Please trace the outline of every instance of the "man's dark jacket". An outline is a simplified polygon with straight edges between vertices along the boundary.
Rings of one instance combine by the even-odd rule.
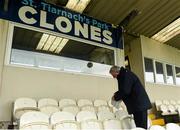
[[[118,88],[119,90],[115,93],[114,98],[116,101],[121,100],[124,102],[127,108],[129,114],[132,114],[136,112],[143,111],[147,110],[151,108],[151,103],[147,94],[145,90],[140,81],[136,75],[130,71],[122,67],[121,67],[119,75],[117,76],[118,84]]]

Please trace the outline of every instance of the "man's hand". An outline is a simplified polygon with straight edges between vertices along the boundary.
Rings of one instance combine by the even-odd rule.
[[[123,99],[120,98],[119,100],[119,91],[118,91],[114,93],[113,97],[112,97],[114,101],[118,101]]]

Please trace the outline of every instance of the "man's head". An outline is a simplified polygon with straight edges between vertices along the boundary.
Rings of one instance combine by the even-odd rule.
[[[120,71],[120,67],[118,66],[112,66],[110,69],[109,73],[114,77],[112,78],[117,78],[117,74],[118,75]]]

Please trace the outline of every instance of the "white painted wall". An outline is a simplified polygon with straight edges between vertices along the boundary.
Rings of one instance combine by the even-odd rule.
[[[143,57],[147,57],[151,58],[167,63],[175,65],[180,66],[180,51],[177,49],[172,47],[158,42],[149,38],[142,36],[141,35],[142,53]],[[157,84],[151,83],[146,83],[146,90],[148,93],[152,101],[159,99],[173,99],[177,100],[180,99],[180,86],[168,85]]]
[[[163,62],[175,65],[180,66],[180,51],[177,49],[167,45],[163,44],[151,39],[144,36],[141,36],[138,40],[138,38],[134,40],[130,43],[125,45],[125,55],[128,55],[129,57],[131,68],[134,73],[136,73],[141,80],[141,82],[145,84],[145,88],[152,102],[153,102],[158,99],[173,99],[177,100],[180,99],[180,85],[179,87],[174,85],[166,85],[151,83],[145,83],[144,76],[144,72],[143,67],[144,69],[143,62],[143,58],[146,57],[152,58],[160,61]]]
[[[142,54],[145,56],[156,59],[166,62],[171,64],[178,65],[180,66],[180,51],[177,49],[168,45],[161,43],[158,42],[152,39],[148,38],[144,36],[141,36],[142,50]]]
[[[136,39],[131,42],[132,43],[126,44],[125,49],[125,55],[129,57],[130,67],[131,65],[131,71],[132,71],[138,76],[141,81],[142,84],[145,85],[144,77],[143,68],[142,52],[141,50],[142,50],[141,46],[141,42],[140,38],[136,38]]]
[[[36,69],[31,69],[16,67],[12,67],[6,66],[4,67],[3,76],[3,82],[1,92],[2,92],[1,99],[0,115],[1,120],[9,120],[11,115],[12,102],[17,98],[20,97],[31,97],[37,99],[45,97],[50,97],[54,98],[58,100],[62,98],[72,98],[77,99],[81,98],[96,99],[98,98],[103,99],[110,99],[113,93],[116,89],[116,82],[115,80],[111,78],[107,78],[91,76],[74,74],[56,72],[40,70]]]
[[[152,102],[153,102],[158,99],[161,100],[165,99],[169,100],[173,99],[175,100],[179,100],[180,98],[180,87],[169,85],[163,85],[150,83],[146,83],[146,91],[147,91],[150,98]]]
[[[37,99],[45,97],[50,97],[55,98],[58,100],[62,98],[73,98],[77,99],[82,98],[96,99],[98,98],[107,100],[111,98],[112,95],[117,88],[117,81],[111,78],[94,76],[88,75],[68,73],[43,70],[28,68],[16,67],[12,66],[4,65],[4,56],[6,48],[5,45],[8,43],[2,39],[6,39],[7,35],[7,22],[0,20],[0,43],[1,41],[0,48],[0,73],[1,77],[0,94],[0,121],[9,121],[11,118],[12,104],[15,99],[19,97],[31,97]],[[124,61],[120,61],[124,59],[124,55],[123,50],[117,54],[120,62],[119,65],[123,65]]]
[[[2,82],[2,79],[3,75],[2,74],[4,65],[4,61],[5,53],[6,44],[3,44],[6,42],[7,30],[7,26],[8,26],[6,22],[5,24],[5,21],[0,20],[0,90],[1,90],[2,84],[1,86]],[[0,91],[0,95],[1,95],[1,91]]]
[[[3,54],[5,54],[1,51],[0,52],[0,83],[1,85],[2,75],[3,61]],[[1,20],[0,22],[0,39],[2,40],[3,29],[2,22]],[[0,46],[0,50],[2,50],[1,48],[4,48],[2,42],[0,42]]]

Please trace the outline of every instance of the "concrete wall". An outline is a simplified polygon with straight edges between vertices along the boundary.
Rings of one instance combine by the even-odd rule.
[[[152,102],[153,102],[158,99],[161,100],[165,99],[172,100],[170,99],[179,100],[180,98],[180,87],[168,85],[163,85],[150,83],[146,83],[146,90]]]
[[[179,50],[175,48],[162,43],[160,43],[152,39],[142,36],[141,35],[142,51],[143,56],[144,56],[160,60],[171,64],[178,65],[180,66],[180,57],[179,59],[180,54],[180,50]]]
[[[6,44],[4,44],[6,41],[7,32],[7,28],[8,26],[6,22],[5,24],[5,21],[0,20],[0,89],[1,91],[2,83],[2,79],[3,75],[2,74],[4,65],[5,51]],[[1,92],[0,90],[0,94],[1,96]]]
[[[130,43],[126,44],[125,49],[125,55],[129,57],[130,67],[131,65],[131,71],[132,71],[138,76],[141,81],[142,84],[145,85],[144,77],[143,68],[142,52],[141,50],[142,50],[141,46],[141,42],[140,38],[137,38]]]
[[[0,63],[1,85],[0,94],[1,92],[0,99],[0,121],[9,121],[11,118],[12,104],[15,99],[19,97],[31,97],[37,99],[45,97],[50,97],[55,98],[58,100],[62,98],[73,98],[77,99],[82,98],[96,99],[98,98],[108,100],[110,99],[112,95],[117,89],[117,81],[111,78],[94,76],[88,75],[68,73],[51,71],[43,70],[28,68],[17,67],[6,65],[4,65],[4,58],[6,47],[7,42],[3,39],[6,39],[7,35],[7,22],[0,20],[0,42],[1,40],[0,49]],[[124,55],[123,51],[117,53],[119,61],[118,65],[121,65],[125,62],[123,61]]]
[[[149,38],[142,36],[141,37],[134,40],[130,43],[126,44],[125,49],[125,55],[128,55],[129,57],[131,68],[134,73],[136,73],[141,80],[142,83],[144,83],[145,87],[146,90],[152,102],[153,102],[158,99],[172,99],[179,100],[180,98],[180,86],[160,84],[150,83],[145,83],[144,76],[144,72],[143,67],[144,69],[143,62],[143,58],[146,57],[152,58],[162,62],[171,64],[175,65],[180,66],[180,51],[177,49],[172,47],[158,42]]]
[[[160,43],[156,41],[143,36],[141,36],[142,51],[143,57],[147,57],[155,59],[161,61],[165,63],[167,63],[175,65],[180,66],[180,51],[177,49],[167,45]],[[146,89],[152,101],[159,99],[180,99],[180,86],[168,85],[157,84],[151,83],[146,83]]]
[[[1,83],[2,79],[2,75],[3,63],[3,54],[5,54],[1,51],[0,52],[0,86],[2,82]],[[0,38],[2,42],[2,40],[3,30],[2,21],[0,21]],[[1,41],[0,44],[0,50],[2,50],[1,48],[4,48],[2,43]],[[1,88],[0,87],[0,89],[1,89]]]
[[[74,74],[70,74],[61,72],[56,72],[32,69],[23,68],[17,67],[10,67],[6,66],[4,67],[3,76],[3,80],[1,92],[2,92],[1,99],[0,115],[1,120],[9,120],[11,116],[10,114],[11,114],[12,103],[16,98],[21,97],[31,97],[37,99],[45,97],[50,97],[54,98],[58,100],[62,98],[72,98],[77,99],[81,98],[96,99],[98,98],[107,100],[111,98],[112,95],[116,89],[116,82],[115,80],[111,78],[107,78],[91,76]]]

